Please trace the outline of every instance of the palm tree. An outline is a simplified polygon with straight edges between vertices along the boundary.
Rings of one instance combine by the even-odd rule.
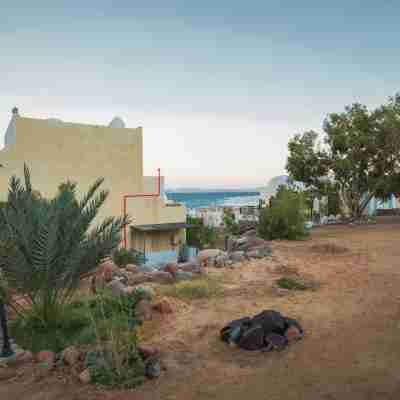
[[[0,211],[0,241],[3,251],[0,247],[0,269],[9,289],[14,293],[22,295],[28,300],[30,307],[22,307],[11,301],[10,305],[22,316],[33,316],[47,326],[62,317],[63,306],[68,303],[78,286],[82,276],[96,268],[100,262],[117,248],[120,242],[120,232],[130,222],[126,216],[120,218],[108,217],[96,227],[91,225],[108,196],[108,191],[102,190],[97,194],[104,179],[98,179],[79,202],[76,196],[76,184],[69,182],[60,185],[54,198],[50,200],[42,198],[32,188],[29,169],[24,166],[24,182],[15,176],[11,177],[7,204]]]

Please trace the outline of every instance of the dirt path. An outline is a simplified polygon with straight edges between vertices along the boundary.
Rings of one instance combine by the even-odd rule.
[[[149,382],[134,392],[104,393],[74,384],[62,383],[54,377],[49,380],[35,383],[21,379],[0,385],[0,399],[42,400],[91,399],[125,400],[154,399],[172,400],[223,399],[237,400],[250,399],[328,399],[354,400],[361,399],[400,399],[400,393],[400,232],[400,225],[385,225],[354,227],[330,227],[316,231],[312,241],[274,244],[275,261],[244,267],[234,273],[234,284],[224,297],[206,301],[196,301],[171,320],[164,322],[162,338],[153,339],[165,352],[168,369],[157,381]],[[265,308],[275,308],[285,314],[299,319],[307,332],[305,339],[281,353],[250,353],[228,347],[219,341],[217,334],[224,322],[243,315],[255,313]],[[296,268],[302,275],[320,281],[321,287],[316,291],[297,292],[283,297],[277,296],[269,287],[279,265],[289,268]],[[348,251],[331,254],[328,248],[317,246],[326,242],[346,247]]]

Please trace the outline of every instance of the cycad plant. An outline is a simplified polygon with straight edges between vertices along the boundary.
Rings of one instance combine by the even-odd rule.
[[[22,307],[17,303],[9,304],[23,317],[32,317],[45,327],[58,322],[63,315],[63,308],[71,299],[83,275],[93,270],[105,257],[110,256],[120,243],[120,232],[129,222],[126,216],[120,218],[108,217],[96,227],[91,225],[108,196],[108,192],[99,189],[104,180],[99,178],[79,201],[76,196],[76,184],[69,182],[60,185],[54,199],[42,199],[32,187],[29,169],[25,165],[23,182],[15,176],[11,177],[7,204],[0,212],[0,225],[1,229],[0,240],[3,244],[0,253],[0,268],[10,290],[17,295],[23,295],[29,306]]]

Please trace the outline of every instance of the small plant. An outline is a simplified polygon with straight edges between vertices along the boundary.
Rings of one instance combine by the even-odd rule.
[[[123,388],[127,389],[135,387],[143,382],[145,374],[145,366],[143,361],[137,351],[137,327],[141,322],[136,312],[137,303],[145,297],[145,293],[140,291],[136,291],[130,296],[126,296],[115,298],[102,293],[89,303],[90,312],[93,330],[96,332],[97,343],[97,350],[88,365],[93,382],[105,386]]]
[[[191,300],[194,299],[207,298],[214,297],[221,293],[221,289],[219,283],[215,279],[209,278],[204,278],[191,281],[182,281],[170,286],[165,289],[165,294],[168,296],[175,297],[181,299],[187,299]]]
[[[143,253],[141,253],[133,249],[128,250],[124,248],[120,248],[116,250],[115,250],[112,257],[115,264],[120,267],[123,268],[127,266],[125,265],[131,264],[140,265],[145,263],[146,259]]]
[[[291,290],[306,290],[307,286],[300,282],[294,279],[287,277],[283,277],[279,279],[278,278],[277,285],[281,288]]]

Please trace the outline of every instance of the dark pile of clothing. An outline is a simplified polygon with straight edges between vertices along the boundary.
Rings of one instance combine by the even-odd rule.
[[[292,341],[301,339],[304,335],[304,331],[298,322],[294,319],[288,318],[273,310],[266,310],[252,317],[246,317],[232,321],[221,330],[220,335],[222,340],[230,344],[235,344],[241,348],[252,351],[256,350],[269,351],[281,351]]]

